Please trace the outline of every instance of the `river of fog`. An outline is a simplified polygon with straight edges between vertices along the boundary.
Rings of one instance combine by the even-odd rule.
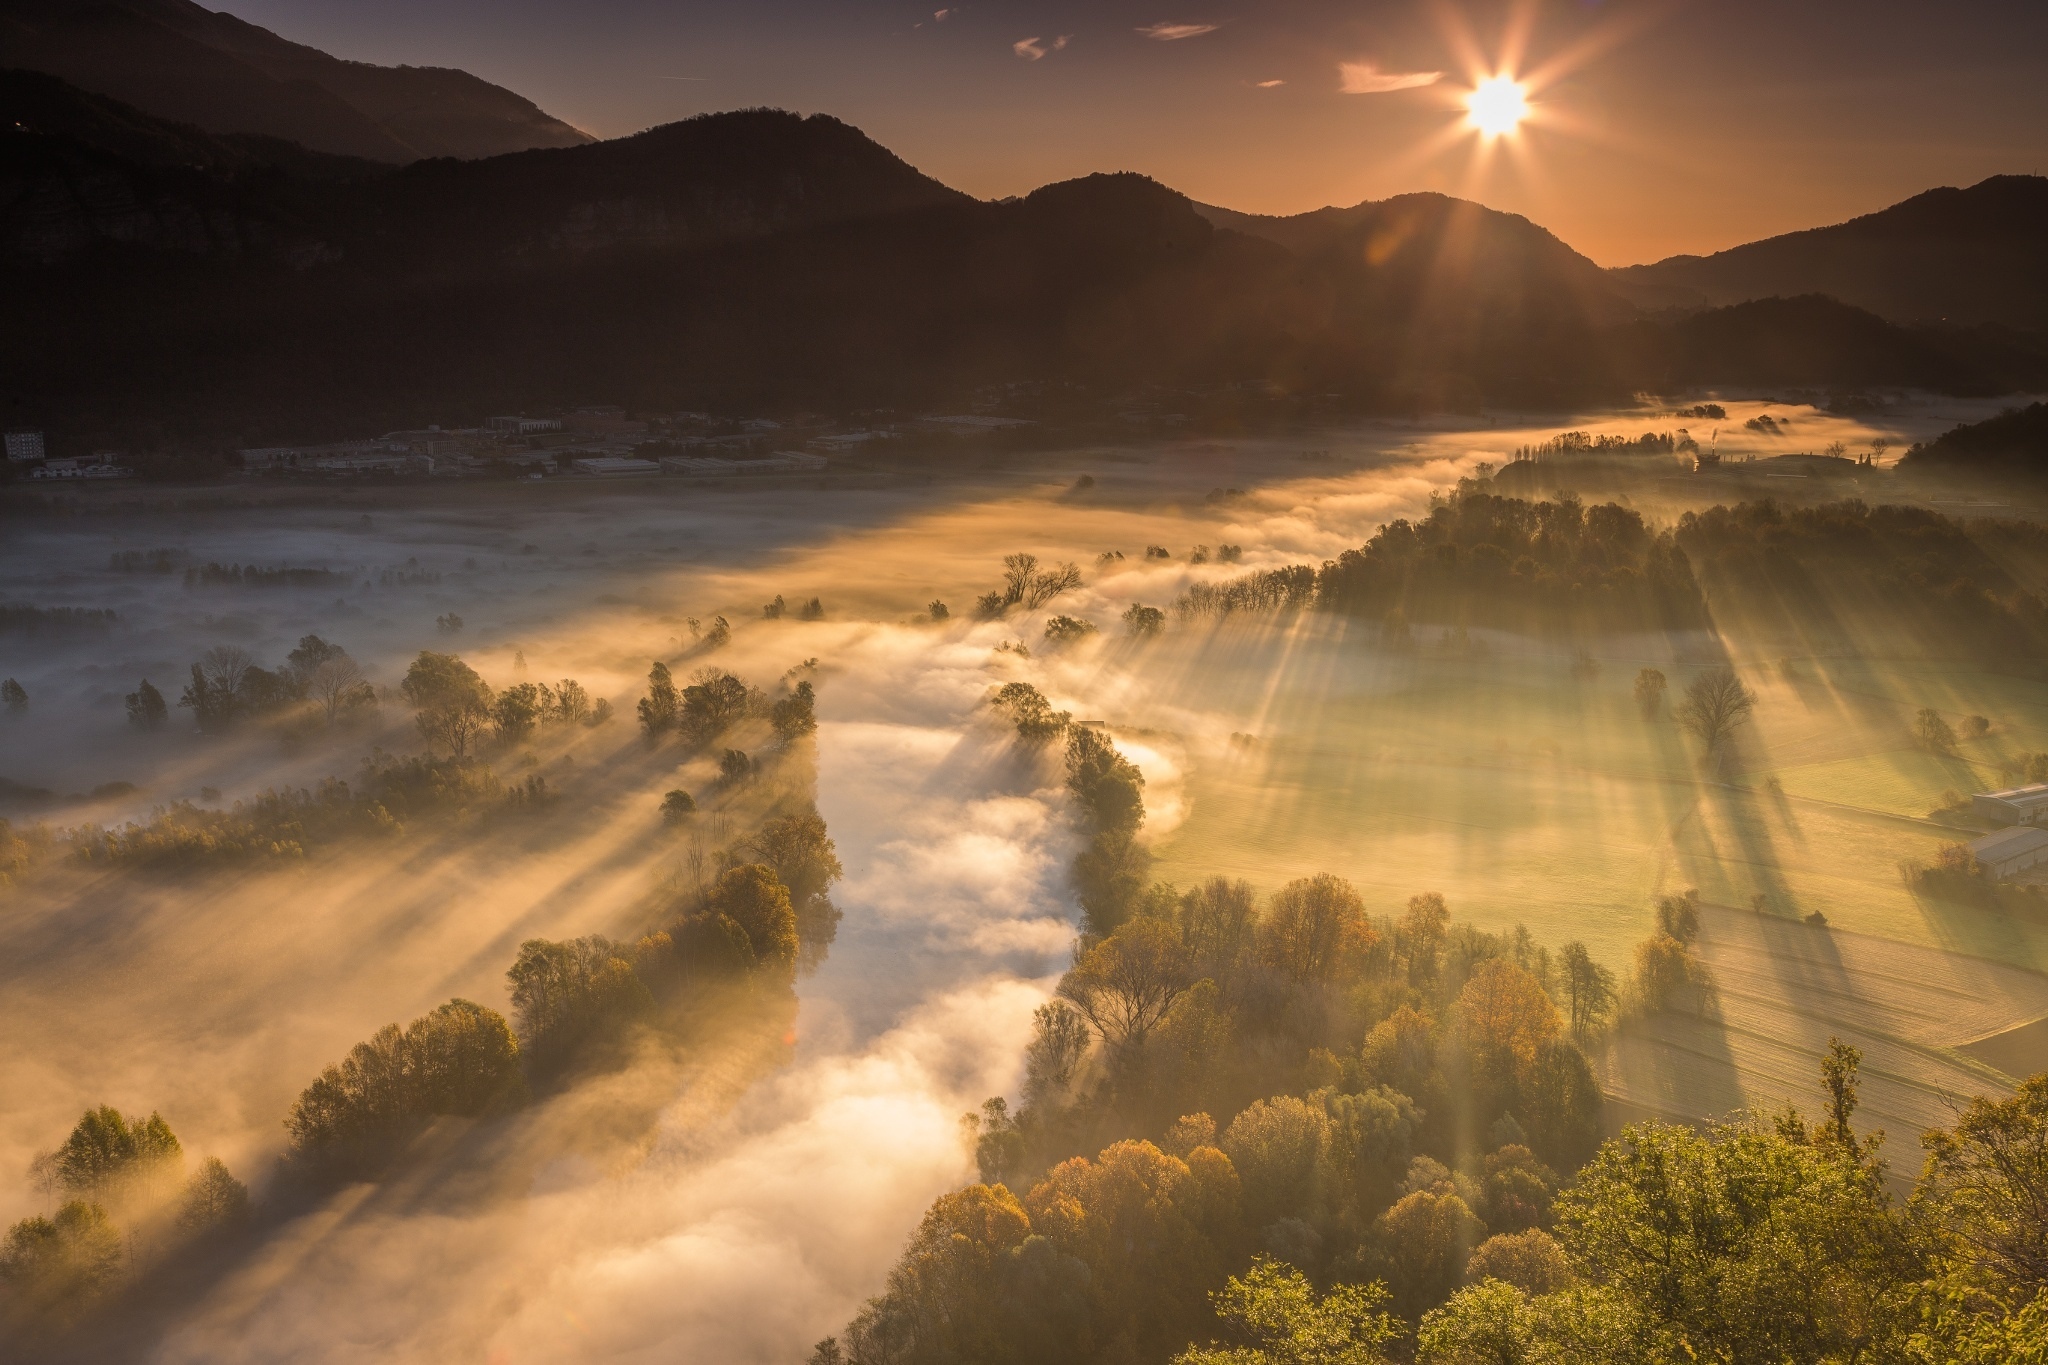
[[[119,623],[86,638],[0,636],[0,671],[28,688],[29,712],[0,722],[0,772],[15,825],[121,821],[177,798],[214,804],[354,770],[370,747],[418,747],[396,694],[359,730],[199,737],[174,702],[193,658],[226,643],[272,667],[306,633],[344,645],[388,693],[418,649],[457,651],[494,684],[573,677],[618,708],[610,724],[533,745],[529,765],[586,793],[524,845],[469,848],[400,840],[289,869],[154,880],[65,871],[0,903],[0,1213],[9,1220],[45,1207],[23,1172],[91,1103],[165,1114],[193,1158],[216,1154],[261,1192],[293,1094],[357,1040],[459,994],[508,1011],[502,972],[524,937],[639,932],[633,910],[680,856],[655,814],[662,791],[706,775],[642,744],[631,716],[650,659],[718,663],[765,687],[808,658],[819,661],[818,799],[847,871],[833,895],[846,917],[821,969],[802,979],[794,1052],[763,1074],[658,1067],[602,1083],[654,1088],[661,1119],[651,1140],[554,1156],[493,1197],[448,1202],[419,1191],[354,1189],[285,1227],[156,1338],[119,1353],[169,1361],[794,1361],[873,1293],[926,1203],[972,1174],[959,1115],[1015,1085],[1030,1015],[1066,964],[1075,916],[1063,878],[1075,845],[1051,772],[1017,761],[981,706],[993,685],[1024,677],[1083,719],[1108,719],[1145,773],[1153,834],[1180,818],[1187,735],[1229,734],[1229,718],[1132,667],[1115,618],[1133,601],[1165,606],[1190,579],[1242,571],[1187,563],[1193,545],[1242,544],[1244,567],[1321,562],[1470,470],[1560,426],[1397,424],[1298,437],[1062,453],[955,478],[769,488],[535,485],[418,489],[81,490],[5,516],[0,603],[114,609]],[[1087,584],[1054,607],[1103,625],[1099,641],[1062,655],[1039,647],[1040,619],[974,622],[970,605],[1018,549],[1083,565]],[[111,555],[163,549],[189,562],[332,569],[317,587],[186,587],[182,573],[114,572]],[[121,699],[146,675],[174,706],[163,733],[129,728]],[[708,659],[691,656],[689,619],[732,621],[733,643]],[[762,602],[823,600],[824,620],[762,620]],[[527,1125],[575,1124],[575,1102],[550,1102]],[[1816,439],[1871,433],[1815,414]],[[941,626],[912,620],[936,597],[955,611]],[[1611,431],[1674,425],[1629,417]]]

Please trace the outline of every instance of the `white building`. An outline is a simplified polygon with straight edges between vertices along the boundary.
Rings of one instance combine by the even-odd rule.
[[[815,473],[824,471],[830,463],[825,456],[793,451],[784,451],[758,459],[735,459],[706,456],[672,456],[661,459],[660,468],[666,472],[687,477],[739,477]]]
[[[572,467],[582,474],[609,478],[656,475],[662,471],[662,466],[651,461],[608,455],[602,455],[575,459]]]
[[[1034,425],[1030,421],[999,416],[970,414],[966,415],[931,415],[918,418],[918,424],[929,429],[940,430],[956,436],[984,435]]]
[[[1980,864],[1995,878],[2004,879],[2048,862],[2048,830],[2032,825],[2019,825],[1983,836],[1967,845]]]
[[[2038,783],[1987,793],[1974,794],[1971,799],[1973,814],[1995,824],[2038,824],[2048,815],[2048,783]]]
[[[6,458],[11,461],[32,461],[45,459],[47,453],[43,431],[9,431],[4,434],[4,446]]]
[[[556,419],[535,419],[517,415],[503,415],[490,418],[486,427],[493,432],[512,435],[525,435],[562,430],[562,423]]]
[[[135,473],[134,469],[114,463],[114,455],[102,453],[89,457],[77,457],[47,460],[43,465],[31,472],[30,478],[39,480],[100,480],[132,477]]]

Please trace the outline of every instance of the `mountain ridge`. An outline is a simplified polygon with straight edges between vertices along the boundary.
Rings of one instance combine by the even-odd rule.
[[[399,164],[431,156],[480,157],[529,148],[579,145],[595,140],[514,93],[455,68],[385,67],[340,59],[225,13],[210,12],[190,0],[0,0],[0,66],[45,72],[160,118],[220,134],[258,134],[298,142],[311,150]]]

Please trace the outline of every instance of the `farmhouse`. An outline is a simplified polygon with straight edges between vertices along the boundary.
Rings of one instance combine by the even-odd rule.
[[[2048,816],[2048,783],[2039,783],[1987,793],[1973,794],[1972,798],[1972,813],[1995,824],[2037,824]]]
[[[1995,878],[2003,879],[2048,862],[2048,829],[2028,825],[2000,830],[1971,842],[1968,846],[1981,865]]]

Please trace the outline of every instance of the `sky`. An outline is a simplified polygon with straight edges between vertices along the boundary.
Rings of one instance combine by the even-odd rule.
[[[710,111],[765,105],[833,115],[857,126],[923,171],[979,197],[1002,197],[1094,171],[1137,170],[1202,201],[1248,212],[1286,214],[1424,189],[1456,194],[1529,217],[1605,266],[1710,250],[1867,213],[1936,185],[1968,185],[1994,173],[2048,173],[2048,5],[2035,0],[1338,0],[685,0],[225,0],[229,12],[347,59],[459,67],[515,90],[589,133],[607,138]],[[1504,73],[1527,81],[1532,115],[1513,136],[1483,140],[1465,123],[1463,97],[1479,79]]]

